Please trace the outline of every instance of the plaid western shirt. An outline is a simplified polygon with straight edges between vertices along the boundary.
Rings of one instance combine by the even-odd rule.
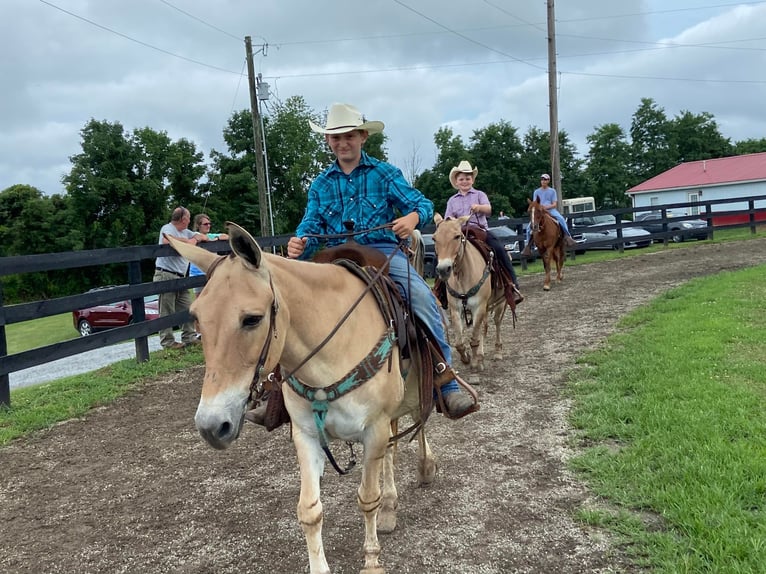
[[[354,231],[368,230],[391,222],[398,217],[416,211],[419,216],[418,229],[433,219],[433,203],[418,190],[408,184],[400,170],[391,164],[375,159],[362,152],[360,163],[350,174],[345,174],[335,161],[313,181],[309,189],[306,210],[296,232],[296,237],[303,237],[309,234],[329,235],[348,232],[343,222],[354,222]],[[355,241],[361,244],[382,243],[396,243],[397,239],[389,228],[354,236]],[[320,246],[318,238],[308,237],[302,259],[310,258]],[[345,238],[327,239],[328,247],[345,242]]]

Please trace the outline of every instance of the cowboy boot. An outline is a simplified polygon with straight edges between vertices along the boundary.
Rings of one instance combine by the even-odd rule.
[[[531,248],[532,244],[531,240],[527,242],[524,248],[520,254],[523,257],[527,257],[527,258],[531,257]]]
[[[444,402],[448,412],[452,418],[458,418],[474,406],[474,401],[467,394],[457,391],[444,395]]]
[[[249,410],[245,413],[245,420],[250,422],[261,426],[265,426],[265,421],[267,409],[267,403],[264,401],[259,404],[256,408]]]
[[[572,248],[577,246],[577,244],[575,240],[569,235],[565,235],[565,243],[567,247]]]

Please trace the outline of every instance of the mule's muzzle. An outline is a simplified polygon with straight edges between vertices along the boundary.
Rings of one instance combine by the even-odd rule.
[[[219,413],[202,411],[198,409],[195,419],[195,424],[202,438],[212,447],[221,450],[228,448],[239,436],[244,422],[244,417],[245,413],[244,408],[237,419],[231,416],[223,416]]]
[[[446,282],[452,274],[453,268],[452,262],[447,260],[439,262],[435,269],[438,276],[441,280]]]

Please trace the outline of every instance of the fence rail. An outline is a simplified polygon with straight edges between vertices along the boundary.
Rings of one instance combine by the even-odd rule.
[[[9,373],[14,372],[127,340],[135,340],[137,361],[149,360],[148,337],[162,328],[183,323],[188,317],[187,311],[149,321],[144,320],[144,296],[202,286],[205,281],[205,277],[191,277],[162,282],[143,282],[140,263],[147,260],[176,254],[169,245],[154,245],[0,258],[0,405],[10,405]],[[6,334],[6,325],[17,323],[68,312],[95,305],[109,303],[130,298],[134,311],[134,324],[9,355]],[[128,280],[126,285],[105,290],[47,300],[11,305],[3,304],[2,278],[9,275],[82,268],[107,264],[125,264]],[[664,216],[668,210],[696,208],[700,210],[699,218],[706,219],[712,235],[713,219],[721,217],[738,217],[742,222],[718,226],[714,229],[749,227],[755,234],[757,224],[766,222],[766,195],[754,197],[701,201],[693,204],[680,203],[638,208],[620,208],[601,210],[594,213],[615,215],[618,238],[612,241],[617,249],[622,249],[623,239],[621,229],[628,226],[641,227],[639,223],[621,223],[624,216],[631,218],[637,212],[661,210]],[[504,225],[515,231],[523,239],[523,227],[527,221],[525,217],[490,221],[491,226]],[[262,248],[269,249],[286,245],[289,235],[257,239]],[[202,244],[203,249],[226,254],[229,250],[227,242],[218,241]],[[713,210],[712,205],[736,204],[737,208],[727,211]],[[656,233],[651,238],[668,241],[669,233]],[[430,224],[425,231],[434,230]]]

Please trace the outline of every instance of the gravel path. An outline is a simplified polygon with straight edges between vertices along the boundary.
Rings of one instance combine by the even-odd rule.
[[[395,533],[382,537],[382,560],[389,574],[508,574],[513,573],[566,574],[634,572],[609,537],[575,522],[574,512],[590,499],[588,490],[567,470],[567,461],[575,452],[567,419],[570,405],[561,390],[578,354],[602,344],[622,315],[690,278],[766,262],[766,237],[745,243],[701,244],[608,262],[565,268],[565,281],[544,294],[540,275],[521,278],[526,300],[521,306],[516,330],[505,319],[506,359],[493,362],[479,384],[481,411],[457,422],[433,416],[428,432],[440,465],[436,483],[428,488],[416,488],[413,446],[403,445],[399,461],[399,524]],[[235,446],[224,452],[211,450],[198,436],[192,422],[201,384],[201,367],[159,378],[111,405],[0,450],[0,572],[20,574],[59,573],[295,574],[307,571],[305,544],[295,516],[299,473],[286,427],[269,434],[249,425]],[[361,567],[362,522],[355,503],[359,472],[340,478],[329,467],[323,480],[324,544],[334,574],[357,573]],[[343,446],[335,446],[338,458],[344,463]]]

